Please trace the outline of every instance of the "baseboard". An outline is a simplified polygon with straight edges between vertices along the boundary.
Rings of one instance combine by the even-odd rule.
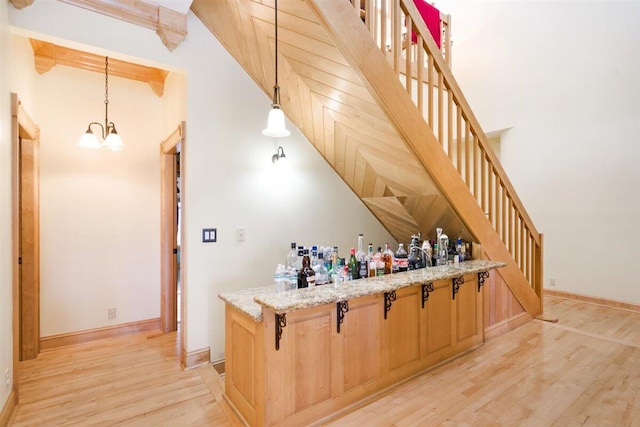
[[[63,334],[40,338],[40,351],[42,352],[64,347],[102,339],[111,338],[156,330],[160,330],[160,319],[156,318],[106,327]]]
[[[4,427],[8,426],[9,422],[14,411],[17,406],[17,400],[18,402],[16,390],[12,389],[0,413],[0,427]]]
[[[562,298],[575,300],[612,307],[624,309],[636,312],[640,312],[640,305],[636,304],[596,297],[556,290],[545,289],[543,294]]]
[[[210,348],[206,348],[204,349],[196,350],[188,353],[183,350],[181,353],[181,365],[183,369],[190,369],[194,368],[210,363]]]
[[[502,335],[515,329],[531,321],[534,318],[527,312],[523,312],[495,324],[485,329],[485,341],[488,341]]]

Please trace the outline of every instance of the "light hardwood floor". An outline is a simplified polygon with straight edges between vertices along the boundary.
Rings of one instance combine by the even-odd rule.
[[[582,302],[547,296],[545,300],[546,313],[560,319],[557,325],[536,320],[493,340],[476,350],[407,382],[375,401],[325,425],[334,426],[640,426],[640,313]],[[148,339],[142,334],[85,344],[41,354],[36,360],[21,363],[20,374],[21,403],[14,417],[14,426],[92,425],[170,426],[239,426],[220,397],[222,383],[211,366],[185,372],[180,370],[175,333]]]

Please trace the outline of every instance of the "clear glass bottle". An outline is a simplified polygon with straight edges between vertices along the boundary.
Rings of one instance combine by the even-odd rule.
[[[299,272],[302,268],[302,260],[304,252],[304,247],[302,246],[298,246],[297,249],[297,256],[295,261],[293,265],[291,266]]]
[[[318,247],[315,245],[314,244],[311,248],[311,267],[314,268],[318,263]]]
[[[286,267],[293,267],[297,259],[296,243],[292,241],[291,245],[291,249],[288,253],[286,257]]]
[[[432,262],[432,249],[430,244],[428,240],[426,239],[423,241],[421,253],[422,262],[424,267],[430,267],[433,265]]]
[[[329,279],[329,274],[324,262],[324,256],[323,252],[318,252],[318,262],[316,267],[312,267],[315,273],[315,284],[316,286],[320,285],[324,285],[328,283]]]
[[[367,257],[366,255],[367,271],[367,277],[375,277],[376,273],[375,255],[374,254],[373,247],[372,243],[369,243],[368,248]]]

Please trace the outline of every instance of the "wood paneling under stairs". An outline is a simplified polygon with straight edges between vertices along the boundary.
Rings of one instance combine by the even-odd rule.
[[[281,89],[282,107],[290,120],[295,123],[337,173],[399,242],[408,242],[412,234],[421,231],[424,236],[434,235],[436,227],[443,227],[450,236],[462,235],[465,240],[472,241],[472,237],[417,159],[407,147],[402,137],[394,127],[353,68],[347,62],[306,1],[280,1],[278,5],[279,69],[279,82]],[[217,1],[195,0],[191,8],[265,92],[265,109],[268,107],[274,81],[274,5],[272,1],[247,1],[227,0]]]
[[[446,132],[451,146],[454,136],[465,142],[484,140],[478,136],[481,130],[473,119],[475,134],[471,135],[468,122],[462,127],[462,118],[469,120],[473,115],[439,51],[428,53],[438,72],[437,92],[429,83],[429,93],[437,93],[438,114],[437,119],[419,109],[389,61],[347,0],[279,0],[278,5],[278,58],[274,58],[274,1],[242,0],[195,0],[191,8],[265,93],[265,108],[269,105],[277,59],[282,108],[290,121],[296,124],[327,162],[398,242],[408,242],[412,234],[420,231],[424,237],[434,238],[434,229],[441,226],[449,237],[482,243],[490,259],[504,261],[507,265],[501,270],[502,278],[522,306],[534,317],[542,313],[542,238],[523,211],[514,216],[510,208],[521,205],[493,154],[478,149],[458,148],[455,156],[442,148],[444,128],[457,128]],[[394,18],[398,23],[414,5],[408,0],[394,1]],[[445,116],[460,118],[455,123],[449,120],[444,124]],[[447,110],[442,106],[444,98],[449,100]],[[400,33],[400,27],[396,24],[393,32]],[[401,54],[395,49],[394,62]],[[453,112],[454,101],[459,104]]]
[[[550,315],[559,317],[560,321],[555,324],[534,320],[449,363],[440,366],[405,383],[377,400],[325,425],[367,427],[453,425],[494,426],[640,426],[640,403],[637,398],[640,387],[640,312],[546,296],[545,305]],[[172,333],[149,339],[143,334],[83,344],[42,354],[36,359],[20,363],[20,403],[9,425],[18,426],[92,425],[171,426],[236,426],[241,425],[221,398],[222,382],[210,365],[190,371],[180,371],[177,334]]]

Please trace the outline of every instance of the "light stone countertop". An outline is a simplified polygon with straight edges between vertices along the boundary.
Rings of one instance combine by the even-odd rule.
[[[440,280],[453,278],[468,274],[478,273],[505,266],[505,263],[480,260],[474,260],[457,264],[421,269],[394,274],[345,282],[337,286],[332,284],[276,293],[274,285],[231,292],[221,293],[218,297],[235,308],[246,314],[257,322],[262,322],[262,307],[268,308],[279,314],[285,313],[300,309],[315,307],[326,304],[349,300],[365,296],[394,291],[403,288]]]

